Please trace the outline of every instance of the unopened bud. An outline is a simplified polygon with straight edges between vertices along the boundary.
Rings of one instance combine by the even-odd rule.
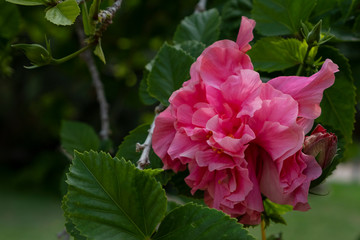
[[[38,44],[16,44],[11,46],[17,49],[23,50],[23,51],[28,59],[30,60],[33,65],[37,67],[49,64],[50,63],[52,59],[51,55],[47,49],[46,49],[42,46]]]
[[[319,123],[316,127],[310,136],[306,136],[304,143],[303,153],[314,156],[321,167],[324,169],[329,166],[336,154],[337,150],[337,136],[332,133],[328,133],[325,128],[323,128]]]
[[[309,45],[315,45],[320,42],[321,36],[321,34],[322,20],[320,20],[307,35],[306,40]]]

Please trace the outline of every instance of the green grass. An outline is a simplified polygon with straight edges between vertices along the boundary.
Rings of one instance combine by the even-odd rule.
[[[288,226],[276,224],[272,224],[267,230],[267,235],[283,232],[283,240],[359,240],[360,234],[360,185],[356,184],[338,184],[332,183],[330,186],[330,194],[326,196],[310,196],[310,204],[312,209],[307,212],[292,212],[285,214]],[[43,193],[27,192],[17,192],[0,188],[0,239],[13,240],[57,240],[56,234],[64,228],[64,219],[60,205],[60,200],[52,196],[47,195]],[[249,230],[258,239],[260,239],[260,231],[259,226]]]
[[[306,212],[293,211],[283,215],[287,222],[287,226],[279,224],[271,224],[269,228],[266,231],[268,235],[283,232],[283,240],[360,240],[360,184],[346,184],[332,183],[329,187],[329,194],[325,196],[319,196],[311,195],[309,201],[312,208]],[[253,235],[258,239],[260,239],[260,227],[255,228],[250,230]]]
[[[0,188],[0,239],[13,240],[28,240],[32,239],[37,240],[57,240],[57,233],[61,232],[64,228],[64,219],[61,208],[61,201],[55,197],[47,194],[34,192],[17,192],[6,189]]]

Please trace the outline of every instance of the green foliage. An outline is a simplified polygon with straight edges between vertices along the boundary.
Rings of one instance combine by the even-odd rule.
[[[221,12],[222,23],[221,24],[221,34],[227,39],[231,39],[235,40],[236,37],[239,30],[239,28],[242,16],[245,16],[250,18],[251,14],[250,12],[252,8],[252,1],[250,0],[230,0],[225,3],[223,8]]]
[[[329,127],[340,132],[347,143],[352,143],[352,132],[354,128],[355,107],[355,89],[353,83],[353,79],[348,59],[344,56],[335,48],[328,46],[322,46],[319,50],[318,54],[324,58],[329,58],[339,66],[339,71],[336,75],[335,82],[333,86],[326,90],[325,90],[322,102],[321,101],[322,115],[316,120]]]
[[[68,192],[64,199],[63,206],[66,216],[74,223],[81,234],[91,239],[149,239],[154,232],[156,227],[165,214],[166,208],[166,200],[165,193],[160,184],[152,177],[145,172],[137,169],[129,162],[122,159],[112,158],[109,154],[101,153],[92,152],[76,153],[70,171],[67,176]]]
[[[71,121],[62,121],[62,125],[61,127],[60,134],[61,144],[65,151],[71,155],[73,155],[75,149],[80,152],[92,150],[98,150],[100,146],[100,141],[97,135],[92,127],[84,123]]]
[[[80,13],[80,9],[77,4],[76,0],[66,0],[62,2],[61,2],[54,6],[46,10],[45,18],[51,22],[57,25],[69,25],[73,24],[75,20]]]
[[[168,100],[171,94],[180,87],[184,81],[189,79],[189,73],[190,67],[194,60],[193,58],[182,50],[169,45],[166,42],[161,48],[158,53],[155,59],[154,64],[148,77],[148,90],[149,94],[161,102],[165,107],[169,104]]]
[[[316,4],[316,1],[290,0],[254,0],[253,6],[252,15],[256,22],[256,30],[261,34],[267,36],[287,35],[292,34],[297,34],[300,29],[300,22],[303,21],[303,22],[307,21],[310,14]]]
[[[157,99],[156,99],[149,95],[148,88],[148,78],[149,74],[151,71],[155,61],[155,59],[153,59],[147,64],[146,65],[144,70],[143,71],[143,77],[140,83],[139,92],[139,96],[142,102],[147,105],[152,105],[157,102],[158,102]]]
[[[130,131],[129,135],[125,137],[123,141],[120,145],[116,154],[116,157],[119,158],[123,157],[131,162],[135,165],[137,165],[137,161],[138,161],[141,155],[141,152],[137,152],[136,149],[136,144],[139,143],[143,143],[145,140],[148,134],[148,130],[150,129],[150,125],[148,124],[144,124],[139,126],[135,129],[131,131]]]
[[[270,72],[282,70],[295,66],[302,63],[304,59],[307,49],[308,45],[304,42],[293,38],[288,38],[286,39],[278,37],[266,37],[257,41],[252,48],[248,53],[252,60],[255,70]]]
[[[47,1],[43,0],[5,0],[8,2],[15,4],[27,6],[33,6],[42,5],[46,5],[47,3]]]
[[[235,219],[230,217],[222,212],[195,204],[190,203],[176,208],[168,214],[160,225],[158,230],[153,239],[155,240],[159,239],[164,240],[180,240],[184,239],[191,240],[220,239],[233,240],[250,240],[254,239],[248,232],[248,231],[242,228],[241,224],[237,223]]]
[[[137,152],[136,149],[136,144],[138,143],[142,144],[145,140],[149,132],[150,126],[149,124],[145,124],[138,126],[135,130],[130,131],[129,135],[125,137],[123,141],[120,145],[116,154],[116,157],[121,158],[123,157],[131,162],[136,166],[142,152],[141,151]],[[150,161],[150,165],[144,170],[151,172],[154,177],[164,186],[171,178],[174,174],[172,170],[162,171],[161,169],[163,166],[161,159],[154,153],[152,149],[151,150],[149,156]]]
[[[7,39],[10,39],[17,35],[19,31],[20,21],[20,14],[16,6],[15,6],[4,1],[0,1],[0,29],[1,29],[0,33],[0,37]]]
[[[204,43],[194,40],[188,40],[176,45],[177,46],[178,46],[183,50],[193,57],[196,58],[201,55],[201,54],[204,50],[206,47]]]
[[[89,16],[89,11],[88,13],[87,4],[85,0],[83,3],[82,1],[81,9],[83,25],[84,29],[84,33],[87,35],[89,35],[93,34],[95,29]]]
[[[264,218],[266,226],[270,225],[270,221],[277,223],[285,224],[286,226],[286,222],[282,215],[292,210],[293,208],[292,206],[288,205],[282,205],[271,202],[269,199],[265,199],[263,202],[264,206],[264,211],[262,217]]]
[[[105,56],[102,49],[101,44],[101,39],[99,39],[99,41],[95,48],[94,53],[105,65],[106,63]]]
[[[218,39],[220,31],[220,26],[221,20],[218,12],[215,8],[207,11],[199,13],[195,13],[191,16],[187,17],[181,22],[176,31],[174,35],[174,41],[178,43],[183,43],[181,42],[192,40],[196,40],[205,44],[206,45],[210,45]]]

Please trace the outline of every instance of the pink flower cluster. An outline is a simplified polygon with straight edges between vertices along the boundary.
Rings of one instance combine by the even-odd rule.
[[[221,210],[239,219],[243,224],[258,224],[263,210],[262,194],[275,203],[293,205],[294,209],[304,211],[309,208],[307,199],[310,182],[320,176],[322,171],[315,158],[302,152],[305,134],[312,128],[314,119],[320,116],[321,110],[319,106],[324,90],[334,83],[334,73],[338,71],[338,66],[327,58],[320,71],[309,77],[286,76],[273,79],[266,83],[262,83],[259,74],[253,70],[253,66],[246,52],[251,48],[249,43],[253,38],[252,32],[256,22],[243,17],[236,43],[229,40],[217,41],[206,49],[192,66],[190,71],[191,79],[185,82],[183,87],[171,94],[169,107],[157,117],[153,138],[153,150],[163,161],[165,169],[171,169],[176,172],[188,169],[190,173],[185,179],[193,194],[198,190],[203,190],[205,194],[204,200],[208,206]]]

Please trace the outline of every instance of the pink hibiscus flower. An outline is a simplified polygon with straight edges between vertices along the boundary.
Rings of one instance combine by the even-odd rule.
[[[246,52],[251,48],[249,44],[253,37],[252,31],[255,26],[255,21],[243,17],[236,42],[225,40],[218,41],[204,50],[190,69],[191,79],[185,82],[181,88],[173,93],[169,100],[170,106],[157,117],[153,136],[153,150],[163,161],[165,169],[171,169],[176,172],[188,169],[190,174],[184,180],[192,189],[192,194],[201,189],[205,194],[205,202],[208,206],[221,210],[238,219],[245,224],[259,224],[263,210],[262,195],[276,203],[293,205],[295,210],[305,210],[309,208],[307,199],[310,182],[321,175],[321,168],[313,157],[302,152],[305,134],[311,129],[313,122],[321,113],[320,104],[324,90],[334,84],[334,74],[339,68],[328,58],[319,72],[309,77],[279,77],[271,80],[267,83],[262,83],[259,74],[253,70],[252,62]]]

